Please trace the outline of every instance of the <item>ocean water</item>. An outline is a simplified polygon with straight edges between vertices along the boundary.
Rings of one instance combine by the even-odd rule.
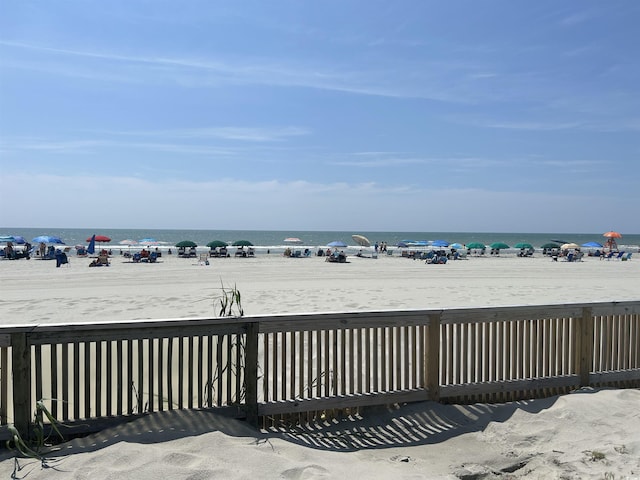
[[[108,236],[113,240],[106,245],[112,248],[121,247],[120,242],[126,240],[140,241],[145,238],[153,238],[163,247],[170,247],[183,240],[190,240],[203,247],[212,240],[221,240],[231,244],[238,240],[247,240],[254,244],[258,253],[268,250],[278,251],[286,247],[285,238],[293,237],[301,240],[297,247],[316,249],[336,240],[346,243],[349,249],[356,249],[360,248],[352,238],[353,234],[365,235],[371,242],[386,242],[389,248],[404,240],[423,241],[443,240],[452,243],[468,244],[472,242],[480,242],[488,245],[494,242],[503,242],[512,247],[518,242],[528,242],[536,248],[553,240],[581,244],[589,242],[598,242],[603,244],[606,240],[601,233],[586,234],[566,233],[507,233],[469,232],[383,232],[361,231],[273,231],[247,230],[164,230],[134,229],[104,229],[24,228],[0,227],[0,235],[22,235],[28,242],[40,235],[58,236],[67,246],[86,245],[88,238],[95,234]],[[623,238],[617,240],[619,250],[637,251],[640,246],[640,234],[623,234]]]

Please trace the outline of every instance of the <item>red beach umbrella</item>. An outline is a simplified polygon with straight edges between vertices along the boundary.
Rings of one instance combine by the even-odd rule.
[[[95,241],[99,243],[107,243],[111,241],[111,238],[103,235],[96,235],[95,237]],[[90,237],[85,241],[90,242],[92,238],[92,237]]]
[[[615,239],[618,238],[622,238],[622,236],[619,232],[611,231],[610,231],[603,234],[604,237],[608,238],[607,242],[605,244],[605,248],[607,248],[611,251],[617,250],[618,249],[617,244]]]

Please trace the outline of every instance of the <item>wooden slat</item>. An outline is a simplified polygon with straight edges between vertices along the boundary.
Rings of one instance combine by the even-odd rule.
[[[145,393],[144,376],[144,339],[139,339],[135,342],[137,351],[137,386],[138,390],[137,407],[137,413],[139,414],[144,413],[144,397]]]
[[[147,411],[151,413],[152,412],[156,411],[155,404],[155,387],[154,383],[155,375],[155,356],[154,339],[147,339],[147,378],[148,404]]]
[[[195,393],[194,388],[194,337],[190,335],[187,339],[187,356],[188,354],[187,365],[187,407],[191,410],[194,406],[194,397]]]
[[[103,416],[102,403],[102,384],[103,380],[102,369],[102,342],[97,342],[95,345],[95,394],[94,398],[95,406],[95,413],[91,416],[98,417]]]
[[[58,345],[53,343],[50,347],[50,360],[51,382],[51,412],[54,418],[61,418],[61,412],[59,411],[60,403],[58,397]],[[6,405],[1,398],[0,400],[0,405]]]
[[[80,411],[80,377],[80,358],[79,349],[80,343],[76,342],[71,345],[73,345],[73,408],[73,419],[77,420],[81,418]]]
[[[43,370],[41,345],[36,345],[34,348],[34,352],[35,360],[34,358],[35,368],[35,389],[36,401],[39,401],[43,399],[43,387],[42,383],[43,381],[42,374]]]
[[[113,406],[113,384],[114,380],[113,371],[113,353],[115,342],[109,340],[106,344],[106,378],[105,376],[106,384],[106,415],[109,416],[114,415]],[[122,364],[119,362],[117,370],[119,370],[122,368]]]
[[[9,373],[9,357],[10,335],[2,335],[9,338],[2,338],[2,344],[0,344],[0,425],[6,425],[7,423],[9,411],[9,388],[11,375]]]
[[[163,337],[159,337],[157,343],[158,346],[157,351],[157,391],[158,393],[157,410],[161,411],[165,411],[164,390],[164,364],[165,344],[165,340]]]

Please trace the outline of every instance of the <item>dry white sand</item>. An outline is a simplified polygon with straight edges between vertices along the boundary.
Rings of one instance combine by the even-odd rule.
[[[158,264],[132,263],[116,254],[108,267],[89,268],[90,259],[72,257],[70,266],[55,267],[55,262],[38,260],[0,261],[0,277],[1,281],[0,312],[3,324],[108,321],[157,318],[205,317],[214,315],[214,302],[222,284],[240,289],[245,315],[258,314],[512,305],[633,300],[640,298],[640,261],[607,261],[587,257],[581,262],[553,262],[547,257],[519,258],[515,256],[475,257],[436,266],[404,258],[383,256],[377,259],[349,257],[349,264],[325,263],[324,257],[288,258],[276,255],[261,255],[255,258],[212,258],[208,266],[199,265],[198,260],[165,255]]]
[[[487,478],[640,479],[640,390],[585,390],[560,397],[501,405],[446,406],[428,402],[408,405],[392,410],[380,408],[365,411],[365,416],[319,428],[276,435],[256,432],[243,423],[207,412],[184,411],[156,413],[131,423],[63,444],[60,452],[50,455],[49,468],[43,469],[38,461],[20,460],[19,479],[211,479],[277,478],[288,479],[338,478],[408,479]],[[600,261],[587,257],[580,263],[554,262],[547,258],[487,257],[436,265],[395,257],[372,259],[350,257],[347,264],[326,263],[322,257],[291,259],[275,256],[211,259],[209,266],[199,266],[197,260],[165,256],[159,264],[133,264],[116,255],[110,267],[88,268],[88,259],[71,258],[71,265],[56,268],[53,261],[0,261],[0,317],[3,324],[97,321],[214,316],[213,304],[221,283],[240,289],[246,314],[563,303],[638,299],[640,295],[640,262]],[[15,466],[7,450],[0,452],[0,478],[9,478]]]

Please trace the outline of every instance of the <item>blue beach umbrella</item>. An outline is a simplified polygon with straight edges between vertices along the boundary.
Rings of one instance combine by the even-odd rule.
[[[431,242],[431,245],[437,247],[448,247],[449,245],[450,244],[446,241],[442,240],[435,240]]]
[[[95,233],[90,239],[90,241],[87,249],[87,253],[90,254],[94,254],[95,252]]]
[[[16,241],[14,236],[6,235],[2,235],[4,236],[0,236],[0,243],[14,242]]]
[[[582,247],[593,248],[603,248],[603,245],[597,242],[592,242],[594,241],[590,242],[589,242],[582,244]]]
[[[344,248],[348,246],[347,244],[341,241],[333,241],[329,243],[328,242],[327,246],[332,247],[340,248]]]
[[[453,243],[448,246],[454,249],[459,250],[463,248],[463,247],[464,246],[459,243]]]
[[[36,237],[32,239],[32,243],[58,244],[64,244],[64,242],[58,237],[45,235],[41,235]]]

